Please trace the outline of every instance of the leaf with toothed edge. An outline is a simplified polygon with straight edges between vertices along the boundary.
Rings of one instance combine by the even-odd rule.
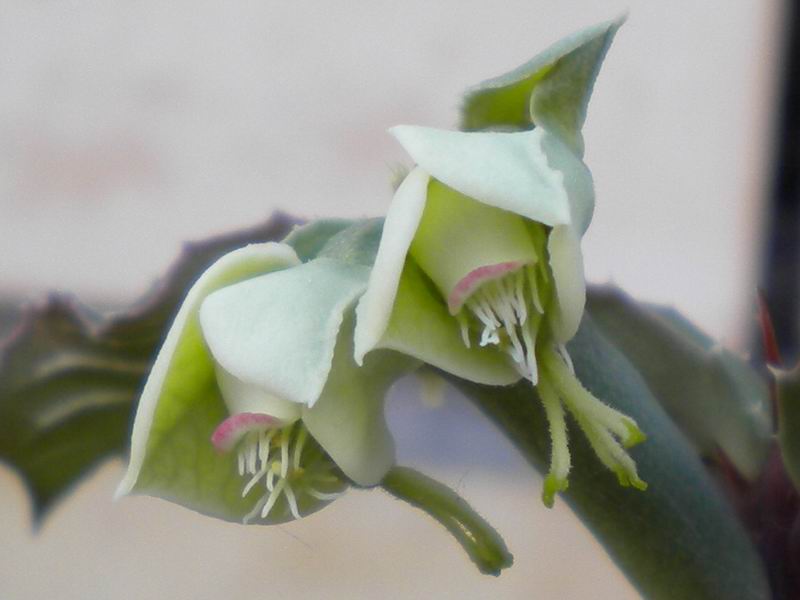
[[[0,356],[0,458],[10,464],[23,478],[32,496],[35,521],[39,521],[54,499],[100,460],[124,449],[132,404],[141,381],[147,371],[147,356],[119,341],[103,337],[99,330],[101,321],[64,296],[52,296],[43,306],[29,310],[19,327],[7,340]]]
[[[130,425],[140,389],[149,370],[152,359],[187,288],[206,267],[224,253],[246,244],[283,238],[297,221],[277,213],[273,218],[258,226],[185,246],[182,256],[153,291],[127,311],[106,317],[94,314],[67,296],[54,295],[43,305],[28,308],[16,329],[0,344],[0,458],[19,473],[32,496],[34,521],[38,524],[57,499],[101,461],[127,452]],[[332,234],[325,230],[325,240]]]

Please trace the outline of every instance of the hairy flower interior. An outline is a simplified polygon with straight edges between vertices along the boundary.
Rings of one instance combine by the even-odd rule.
[[[479,331],[478,343],[482,346],[496,345],[509,356],[521,376],[536,385],[539,377],[537,354],[540,337],[548,338],[547,316],[552,318],[557,305],[551,271],[547,263],[546,248],[547,232],[542,224],[529,224],[528,229],[535,253],[531,260],[503,273],[500,277],[488,277],[473,290],[456,316],[460,324],[463,341],[468,348],[472,345],[471,335]]]
[[[458,315],[463,340],[466,346],[471,347],[471,321],[479,323],[481,330],[479,345],[484,346],[491,344],[498,346],[509,355],[521,376],[536,384],[538,376],[535,348],[536,341],[544,312],[538,292],[535,268],[529,265],[520,268],[505,276],[482,284],[466,301],[465,308],[472,318],[465,314],[464,308]]]
[[[547,506],[552,506],[556,492],[566,490],[571,463],[565,415],[565,407],[583,431],[600,461],[617,475],[620,484],[643,489],[647,486],[637,475],[635,463],[625,449],[646,439],[632,419],[606,405],[585,388],[576,377],[571,359],[565,347],[555,342],[550,332],[550,320],[557,315],[558,303],[544,241],[547,235],[542,225],[531,226],[537,255],[534,261],[507,272],[497,278],[487,278],[471,293],[456,316],[459,323],[464,344],[470,348],[474,337],[481,346],[495,345],[509,356],[521,376],[536,386],[548,420],[552,444],[550,469],[544,483],[543,500]]]
[[[300,505],[304,495],[317,501],[328,502],[340,496],[344,490],[344,483],[335,464],[310,435],[301,421],[287,426],[268,428],[247,433],[237,445],[239,475],[247,478],[242,491],[242,497],[247,496],[258,484],[262,486],[262,494],[251,511],[243,520],[247,523],[257,518],[266,519],[275,512],[283,499],[284,506],[295,520],[301,518]]]

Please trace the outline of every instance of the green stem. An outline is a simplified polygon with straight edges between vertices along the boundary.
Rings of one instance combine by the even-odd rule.
[[[395,497],[423,510],[443,525],[458,541],[481,572],[497,576],[505,568],[510,567],[514,560],[503,540],[494,528],[471,508],[468,503],[450,488],[412,469],[404,467],[394,467],[381,482],[382,487]]]

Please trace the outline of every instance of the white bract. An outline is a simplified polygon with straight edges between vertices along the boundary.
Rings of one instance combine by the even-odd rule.
[[[485,132],[465,133],[406,126],[391,130],[417,164],[399,187],[388,214],[368,288],[358,305],[354,355],[360,364],[373,348],[396,349],[464,379],[490,385],[507,385],[524,378],[536,385],[550,423],[553,445],[551,468],[545,487],[545,501],[551,505],[554,493],[566,487],[570,463],[563,406],[571,412],[604,463],[618,474],[621,483],[643,487],[633,462],[623,448],[644,439],[633,421],[593,397],[577,380],[564,344],[576,334],[585,305],[585,287],[580,240],[591,220],[594,199],[591,175],[581,160],[561,138],[540,127],[517,133]]]
[[[384,419],[383,397],[394,380],[413,366],[413,361],[391,352],[359,368],[352,359],[353,304],[365,289],[369,268],[324,258],[301,263],[290,245],[271,243],[248,246],[224,256],[204,273],[190,291],[167,336],[143,391],[134,424],[130,464],[118,493],[135,492],[161,496],[205,513],[236,521],[274,523],[306,515],[337,497],[351,481],[363,486],[376,485],[394,463],[394,445]]]

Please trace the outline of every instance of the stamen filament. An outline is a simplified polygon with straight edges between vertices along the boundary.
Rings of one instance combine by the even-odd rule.
[[[251,433],[247,435],[247,474],[254,474],[257,469],[257,443],[258,433]]]
[[[300,519],[301,515],[299,511],[297,502],[295,494],[290,484],[287,482],[283,490],[292,515],[296,519]]]
[[[281,461],[280,463],[281,467],[280,478],[285,479],[288,473],[289,465],[289,444],[291,433],[293,428],[290,426],[281,434]]]
[[[268,499],[261,512],[261,518],[264,519],[266,518],[274,506],[278,499],[282,490],[283,490],[287,483],[285,479],[281,479],[276,485],[270,494]]]
[[[530,287],[532,300],[534,307],[541,314],[545,313],[538,290],[538,287],[535,269],[531,268],[526,270],[526,274],[528,275],[528,282]]]
[[[516,310],[519,322],[524,325],[527,320],[528,315],[526,306],[524,290],[524,278],[518,275],[517,277],[509,278],[509,289],[511,286],[511,279],[513,279],[513,287],[514,285],[513,295],[510,293],[508,294],[514,298],[515,311]]]
[[[470,348],[471,346],[469,335],[469,324],[468,319],[466,314],[462,309],[456,314],[456,318],[459,325],[461,334],[462,340],[466,348]]]
[[[259,457],[262,463],[268,462],[270,454],[271,446],[271,442],[278,430],[276,429],[271,429],[264,433],[260,441],[261,446],[260,447]]]
[[[262,463],[262,467],[250,480],[243,489],[242,494],[243,499],[261,478],[266,475],[270,468],[270,463]]]
[[[301,454],[305,444],[307,437],[307,430],[305,427],[301,427],[298,432],[294,448],[293,459],[293,468],[296,470],[300,468],[300,464]]]
[[[538,364],[535,349],[535,337],[537,330],[533,327],[523,327],[522,332],[526,351],[526,370],[525,377],[531,381],[533,385],[537,385],[539,379],[538,374]]]
[[[243,518],[243,524],[247,524],[251,522],[260,512],[265,505],[268,499],[267,495],[264,495],[256,504],[252,510]]]

